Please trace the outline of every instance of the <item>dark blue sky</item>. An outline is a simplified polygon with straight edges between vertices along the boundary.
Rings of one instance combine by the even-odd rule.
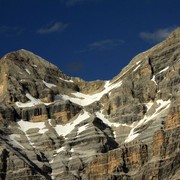
[[[31,51],[48,60],[59,67],[63,72],[71,76],[77,76],[86,80],[105,79],[110,79],[119,73],[124,66],[127,65],[132,58],[139,53],[151,47],[162,40],[176,27],[180,25],[180,0],[0,0],[0,57],[9,52],[20,49],[26,49]]]

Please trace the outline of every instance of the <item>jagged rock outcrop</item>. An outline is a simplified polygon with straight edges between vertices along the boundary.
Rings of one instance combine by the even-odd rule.
[[[0,179],[4,180],[9,179],[34,179],[81,180],[129,180],[133,179],[138,180],[163,180],[177,180],[180,176],[180,143],[179,139],[180,129],[180,28],[177,28],[166,40],[147,51],[138,55],[115,77],[109,81],[99,81],[86,82],[78,78],[73,78],[66,75],[55,66],[31,52],[24,50],[15,51],[4,56],[0,61],[0,160]]]

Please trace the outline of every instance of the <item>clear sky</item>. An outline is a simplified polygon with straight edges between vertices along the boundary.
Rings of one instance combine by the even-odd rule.
[[[175,28],[180,25],[180,0],[0,0],[0,57],[9,52],[20,49],[26,49],[31,51],[58,66],[67,75],[80,77],[86,80],[92,80],[101,79],[103,80],[110,79],[119,73],[123,67],[127,65],[132,58],[139,53],[151,47],[161,41]]]

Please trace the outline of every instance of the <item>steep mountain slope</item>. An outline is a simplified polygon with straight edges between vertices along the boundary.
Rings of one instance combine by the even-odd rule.
[[[0,179],[68,179],[72,180],[79,179],[88,180],[145,179],[178,179],[180,176],[179,126],[180,122],[180,28],[177,28],[165,41],[157,45],[151,49],[138,55],[115,77],[109,81],[98,81],[86,82],[78,78],[73,78],[66,75],[55,66],[36,55],[26,50],[21,50],[7,54],[0,61],[0,152],[1,161],[0,164]]]

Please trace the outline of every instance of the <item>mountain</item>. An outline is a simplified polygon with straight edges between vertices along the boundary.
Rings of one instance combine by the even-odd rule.
[[[79,78],[70,77],[66,75],[54,65],[29,51],[25,50],[21,50],[9,53],[2,57],[0,61],[0,169],[0,179],[5,180],[15,179],[26,180],[54,179],[61,180],[150,180],[177,180],[180,176],[180,136],[180,33],[180,28],[177,28],[167,39],[149,50],[138,55],[115,77],[109,81],[95,81],[87,82]]]

